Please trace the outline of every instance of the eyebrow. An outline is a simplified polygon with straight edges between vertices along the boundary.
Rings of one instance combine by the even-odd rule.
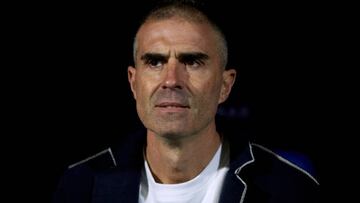
[[[143,61],[156,60],[163,61],[167,61],[169,57],[169,55],[162,54],[158,53],[146,53],[139,58]]]
[[[184,52],[186,53],[181,53],[176,56],[177,59],[181,62],[193,60],[205,60],[209,59],[209,57],[208,55],[201,52]],[[146,53],[139,58],[143,61],[155,60],[160,61],[167,61],[170,56],[169,54],[151,53]]]
[[[181,53],[176,57],[180,62],[191,61],[197,61],[197,60],[201,61],[209,59],[209,56],[208,55],[201,52],[191,52],[187,53]]]

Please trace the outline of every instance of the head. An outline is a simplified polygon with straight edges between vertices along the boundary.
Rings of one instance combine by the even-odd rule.
[[[215,117],[218,105],[226,100],[235,81],[236,71],[232,69],[226,69],[227,55],[226,39],[216,25],[211,22],[202,12],[188,5],[178,4],[172,4],[155,10],[148,16],[137,32],[134,44],[134,67],[130,66],[127,71],[130,84],[136,103],[138,115],[149,132],[175,139],[216,130],[215,123]]]

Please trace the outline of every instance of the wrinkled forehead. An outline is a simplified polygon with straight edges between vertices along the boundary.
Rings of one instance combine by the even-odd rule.
[[[135,48],[139,49],[148,48],[148,46],[155,46],[161,43],[167,45],[178,45],[198,47],[201,49],[205,49],[212,46],[216,46],[217,41],[215,32],[210,25],[206,23],[194,22],[180,18],[174,17],[169,19],[154,20],[150,20],[144,23],[140,28],[138,32],[136,41],[138,47]]]

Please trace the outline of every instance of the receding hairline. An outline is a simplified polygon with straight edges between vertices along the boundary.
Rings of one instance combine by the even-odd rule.
[[[174,4],[176,5],[172,5],[159,8],[156,9],[151,12],[150,13],[141,24],[137,32],[134,40],[133,49],[133,54],[134,62],[136,62],[136,56],[138,47],[137,46],[138,35],[140,30],[145,24],[159,21],[175,19],[179,20],[183,20],[190,23],[199,24],[204,24],[209,25],[212,30],[213,30],[216,37],[219,54],[221,58],[222,65],[225,69],[227,62],[228,52],[227,47],[227,43],[225,37],[223,33],[216,24],[211,21],[204,13],[197,9],[191,6],[179,4]]]
[[[206,15],[204,13],[197,9],[191,6],[184,4],[173,4],[159,8],[154,9],[145,19],[143,23],[143,25],[146,21],[157,20],[161,20],[168,19],[174,17],[179,17],[190,22],[199,23],[210,23],[210,21]]]

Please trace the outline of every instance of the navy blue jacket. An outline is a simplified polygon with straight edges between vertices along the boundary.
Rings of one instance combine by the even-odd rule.
[[[220,197],[220,203],[244,202],[247,203],[251,202],[274,203],[304,203],[319,202],[319,184],[313,177],[303,170],[267,149],[259,145],[229,139],[228,141],[230,152],[229,170],[226,176]],[[110,148],[94,156],[84,160],[70,167],[64,174],[54,195],[53,203],[108,203],[112,202],[117,203],[125,202],[127,203],[138,202],[139,189],[141,173],[144,164],[143,155],[143,149],[146,141],[144,133],[140,135],[134,135],[121,146]]]

